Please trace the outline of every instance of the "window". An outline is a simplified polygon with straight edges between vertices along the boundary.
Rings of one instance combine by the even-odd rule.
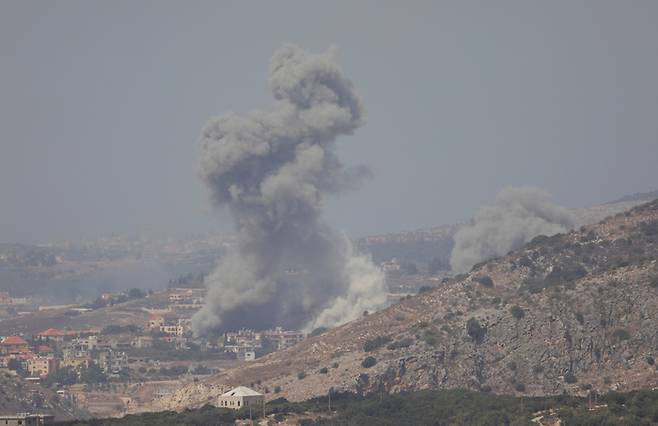
[[[237,404],[238,408],[240,405],[240,401],[238,401]]]

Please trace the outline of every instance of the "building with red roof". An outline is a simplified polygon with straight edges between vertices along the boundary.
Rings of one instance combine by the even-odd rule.
[[[37,335],[37,336],[44,339],[51,340],[59,342],[63,341],[65,336],[70,335],[70,334],[58,329],[54,328],[50,328],[46,330],[41,332]]]
[[[51,354],[54,352],[52,348],[46,345],[39,345],[38,347],[37,345],[36,352],[39,354]]]
[[[156,314],[150,314],[149,317],[147,324],[147,328],[151,329],[158,330],[165,325],[165,317],[164,315]]]
[[[4,354],[17,354],[29,352],[28,344],[29,343],[19,336],[9,336],[0,341],[0,351]]]

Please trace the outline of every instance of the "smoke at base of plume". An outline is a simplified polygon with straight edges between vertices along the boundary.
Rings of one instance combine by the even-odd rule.
[[[539,188],[528,186],[505,188],[498,193],[493,206],[485,206],[480,209],[471,225],[465,226],[454,235],[455,244],[451,256],[450,263],[453,271],[457,273],[467,272],[477,263],[507,254],[511,250],[517,249],[538,235],[552,235],[565,232],[573,227],[576,219],[569,210],[553,203],[548,192]]]
[[[355,254],[349,239],[324,223],[321,214],[325,198],[351,187],[369,173],[362,167],[344,168],[335,152],[336,136],[350,134],[364,123],[365,111],[351,84],[337,64],[334,50],[319,54],[309,54],[296,46],[285,46],[274,53],[270,64],[269,81],[275,101],[271,109],[242,115],[230,114],[211,119],[202,132],[201,176],[211,190],[213,200],[218,207],[227,207],[235,221],[238,238],[237,248],[221,260],[217,268],[206,280],[208,292],[204,306],[193,318],[193,329],[197,335],[211,330],[245,327],[261,328],[276,325],[291,327],[331,326],[354,319],[365,310],[379,308],[385,303],[383,274],[366,258]]]

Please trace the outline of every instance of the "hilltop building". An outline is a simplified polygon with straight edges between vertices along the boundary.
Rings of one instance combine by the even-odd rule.
[[[220,407],[238,410],[243,407],[252,407],[259,410],[263,408],[264,400],[263,394],[261,394],[247,387],[239,386],[221,395],[218,400],[218,406]]]

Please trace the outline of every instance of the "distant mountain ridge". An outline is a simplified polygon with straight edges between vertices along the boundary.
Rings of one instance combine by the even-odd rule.
[[[92,300],[101,293],[125,290],[136,285],[143,289],[165,288],[169,281],[183,275],[209,272],[231,243],[231,238],[216,236],[176,241],[118,237],[105,238],[95,242],[39,245],[0,243],[0,291],[8,291],[15,297],[30,296],[38,300],[40,296],[56,303],[80,302],[80,298]],[[449,271],[449,260],[453,245],[453,236],[462,224],[436,226],[365,237],[354,240],[355,244],[360,251],[369,253],[375,262],[379,263],[395,258],[402,262],[411,262],[427,265],[431,263],[445,271]],[[586,208],[574,209],[579,226],[597,222],[608,216],[624,211],[634,206],[658,197],[658,191],[625,196],[613,202]]]
[[[658,198],[658,190],[655,191],[647,192],[631,194],[631,195],[624,196],[618,199],[605,204],[613,204],[627,202],[645,202],[653,200]]]
[[[447,270],[449,269],[449,259],[454,245],[453,236],[464,224],[455,224],[453,225],[442,225],[417,229],[370,236],[357,239],[356,244],[359,249],[372,255],[373,259],[378,263],[396,258],[400,261],[426,263],[435,260]],[[658,190],[653,192],[639,193],[623,197],[617,200],[599,205],[571,209],[576,217],[576,227],[598,222],[609,216],[625,211],[635,206],[658,198]]]

